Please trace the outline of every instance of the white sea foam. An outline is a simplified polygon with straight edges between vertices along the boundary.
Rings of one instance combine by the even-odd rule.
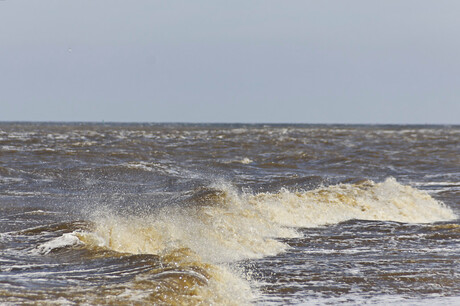
[[[391,177],[384,182],[376,184],[370,181],[357,185],[344,184],[316,189],[311,191],[294,193],[284,190],[276,194],[264,193],[249,197],[248,201],[253,202],[262,214],[266,214],[268,219],[287,226],[293,226],[310,227],[337,223],[352,219],[390,221],[413,223],[426,223],[451,220],[457,218],[452,210],[434,199],[427,193],[398,183]]]
[[[60,236],[58,237],[39,245],[37,248],[32,251],[32,253],[39,254],[47,254],[56,249],[67,247],[80,244],[82,243],[80,239],[78,238],[76,233],[67,233]]]
[[[244,158],[240,161],[242,164],[249,164],[253,162],[254,161],[246,157]]]

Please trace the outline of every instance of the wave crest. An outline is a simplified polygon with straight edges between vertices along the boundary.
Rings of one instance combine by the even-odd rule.
[[[314,227],[337,223],[353,219],[415,223],[426,223],[456,219],[453,211],[424,192],[408,186],[401,185],[392,177],[381,183],[367,181],[357,184],[340,184],[303,192],[293,192],[283,189],[277,193],[240,193],[230,186],[221,186],[210,188],[200,188],[187,200],[194,205],[162,207],[153,214],[142,216],[120,216],[112,212],[99,213],[94,219],[94,230],[85,238],[94,244],[117,251],[137,254],[144,253],[160,255],[181,248],[188,248],[205,260],[212,262],[226,262],[249,258],[254,258],[277,254],[287,247],[276,239],[299,236],[295,227]]]

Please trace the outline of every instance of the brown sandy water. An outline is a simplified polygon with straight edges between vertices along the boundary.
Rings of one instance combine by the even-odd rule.
[[[242,304],[432,304],[456,304],[460,298],[460,224],[457,217],[460,210],[460,128],[456,126],[333,126],[307,125],[239,125],[0,123],[0,302],[12,304],[24,303],[67,304]]]

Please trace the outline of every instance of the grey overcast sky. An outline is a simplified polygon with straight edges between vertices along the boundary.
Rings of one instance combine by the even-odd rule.
[[[460,124],[460,1],[432,0],[373,0],[234,1],[72,0],[0,0],[0,121],[82,121],[209,122],[386,123],[422,124],[427,123]]]

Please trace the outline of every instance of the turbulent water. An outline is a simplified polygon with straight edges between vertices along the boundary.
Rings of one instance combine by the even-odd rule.
[[[70,124],[0,123],[0,302],[7,304],[31,303],[54,304],[165,304],[169,305],[210,304],[238,305],[247,304],[389,304],[460,304],[460,144],[460,126],[357,126],[118,124]]]

